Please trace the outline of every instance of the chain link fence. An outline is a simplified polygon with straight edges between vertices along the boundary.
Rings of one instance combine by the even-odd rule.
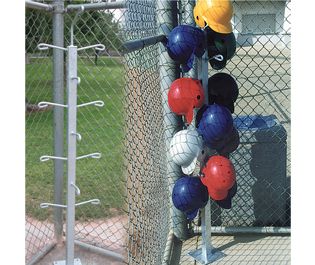
[[[178,24],[194,24],[191,13],[195,4],[192,0],[172,1],[146,0],[127,0],[125,9],[95,10],[84,11],[74,27],[74,43],[79,47],[101,43],[107,48],[102,54],[93,50],[81,51],[78,58],[78,76],[82,79],[78,89],[78,104],[101,99],[106,105],[102,108],[87,107],[78,110],[77,129],[83,140],[77,143],[78,156],[94,152],[103,153],[100,160],[83,160],[77,162],[77,184],[81,190],[80,200],[99,198],[101,205],[76,207],[76,240],[123,255],[127,254],[125,261],[129,264],[162,264],[168,262],[170,232],[180,233],[184,239],[191,238],[199,228],[197,220],[189,224],[181,213],[172,207],[171,194],[174,183],[181,171],[179,167],[173,164],[168,156],[168,143],[175,132],[184,126],[181,119],[169,111],[167,104],[167,91],[172,81],[181,76],[197,77],[196,67],[186,75],[179,73],[179,67],[170,60],[163,45],[158,42],[165,28],[171,29]],[[230,157],[237,171],[238,190],[231,210],[225,210],[212,203],[212,225],[218,228],[232,228],[290,227],[290,5],[291,1],[233,1],[234,15],[232,22],[238,45],[235,55],[222,71],[231,74],[236,80],[239,87],[239,95],[235,107],[234,118],[248,117],[247,125],[263,115],[272,126],[264,130],[254,128],[248,129],[243,123],[238,129],[241,139],[240,147]],[[54,162],[39,163],[39,156],[54,153],[54,108],[38,108],[37,103],[41,101],[53,101],[53,54],[52,50],[40,51],[36,48],[39,43],[53,43],[53,13],[27,8],[26,13],[26,176],[26,262],[30,264],[55,247],[57,241],[53,209],[40,209],[40,203],[54,201]],[[123,42],[156,37],[156,41],[123,55]],[[64,46],[70,45],[70,25],[75,13],[64,12]],[[39,264],[47,264],[47,254]],[[193,242],[188,244],[192,249],[199,244]],[[209,68],[209,77],[217,72]],[[75,1],[66,1],[65,5],[78,3]],[[182,257],[181,264],[189,261]],[[66,144],[66,132],[63,137]]]

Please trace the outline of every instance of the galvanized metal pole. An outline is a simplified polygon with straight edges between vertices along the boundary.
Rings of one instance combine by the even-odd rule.
[[[212,246],[211,237],[211,202],[210,198],[207,204],[201,211],[201,223],[202,243],[201,248],[190,252],[189,253],[195,260],[202,264],[209,264],[223,257],[224,253],[216,249]],[[205,96],[205,104],[209,104],[208,91],[208,68],[209,62],[207,49],[202,58],[198,60],[198,79],[202,80],[202,84]],[[205,34],[205,41],[207,41],[207,38]]]
[[[75,200],[76,192],[75,194],[76,172],[76,145],[77,137],[76,132],[77,110],[77,86],[78,82],[77,71],[77,47],[72,45],[68,46],[67,71],[67,84],[68,106],[68,125],[67,132],[68,152],[67,169],[68,173],[67,190],[67,212],[66,235],[66,265],[74,265],[74,238],[75,230],[74,232],[75,220]]]
[[[180,10],[181,14],[180,19],[180,24],[188,25],[192,26],[196,26],[195,19],[194,21],[193,11],[195,4],[195,0],[182,0],[178,3],[180,3]],[[195,60],[193,64],[193,66],[191,70],[184,74],[185,77],[198,78],[197,64],[197,60]]]
[[[171,139],[176,132],[182,128],[183,124],[181,118],[171,111],[168,104],[168,95],[169,88],[172,82],[179,77],[179,68],[169,56],[163,44],[160,44],[160,56],[159,65],[162,99],[164,123],[164,136],[167,153],[167,178],[169,185],[170,193],[171,193],[175,182],[182,174],[180,167],[173,162],[168,152]],[[177,18],[178,13],[177,10],[177,1],[173,1],[157,0],[157,17],[159,29],[159,34],[163,34],[167,35],[178,23]],[[182,240],[186,239],[188,236],[188,229],[187,220],[184,213],[175,208],[171,201],[171,219],[172,219],[174,235]]]
[[[57,49],[53,49],[53,103],[64,104],[64,51]],[[60,107],[54,107],[54,114],[53,122],[54,126],[54,155],[57,157],[63,157],[64,151],[64,108]],[[64,0],[54,0],[53,27],[53,45],[61,47],[64,47],[64,17],[63,13],[64,9]],[[60,160],[54,160],[54,204],[62,204],[63,194],[64,164],[64,161]],[[63,225],[62,208],[54,207],[54,223],[55,237],[58,243],[60,243],[62,239]]]

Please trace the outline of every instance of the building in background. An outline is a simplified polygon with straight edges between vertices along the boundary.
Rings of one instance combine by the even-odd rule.
[[[266,0],[254,1],[236,0],[233,2],[234,14],[232,22],[234,27],[234,32],[240,46],[248,46],[256,44],[261,44],[263,45],[270,42],[274,45],[290,45],[290,36],[291,32],[290,23],[290,1],[284,0],[274,1]]]

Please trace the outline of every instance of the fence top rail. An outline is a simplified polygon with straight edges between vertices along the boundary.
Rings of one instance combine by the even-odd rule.
[[[30,0],[25,0],[25,4],[27,8],[39,9],[40,10],[51,11],[53,10],[53,6],[49,4],[46,4],[37,2]]]
[[[67,6],[66,8],[66,12],[71,12],[80,10],[83,7],[85,11],[90,10],[110,9],[121,9],[126,8],[126,1],[124,0],[118,0],[120,1],[110,2],[97,3],[79,4],[72,4]]]

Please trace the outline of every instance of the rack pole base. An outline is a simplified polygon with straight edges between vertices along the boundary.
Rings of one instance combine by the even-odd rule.
[[[189,255],[195,259],[195,260],[201,264],[209,264],[225,256],[226,256],[223,252],[217,249],[213,248],[208,248],[206,252],[207,253],[206,258],[203,254],[203,250],[201,247],[200,249],[194,250],[189,252],[188,255]]]
[[[67,265],[66,262],[66,260],[61,260],[59,261],[55,261],[54,260],[53,265]],[[75,258],[77,259],[74,259],[74,265],[82,265],[82,264],[79,258]]]

